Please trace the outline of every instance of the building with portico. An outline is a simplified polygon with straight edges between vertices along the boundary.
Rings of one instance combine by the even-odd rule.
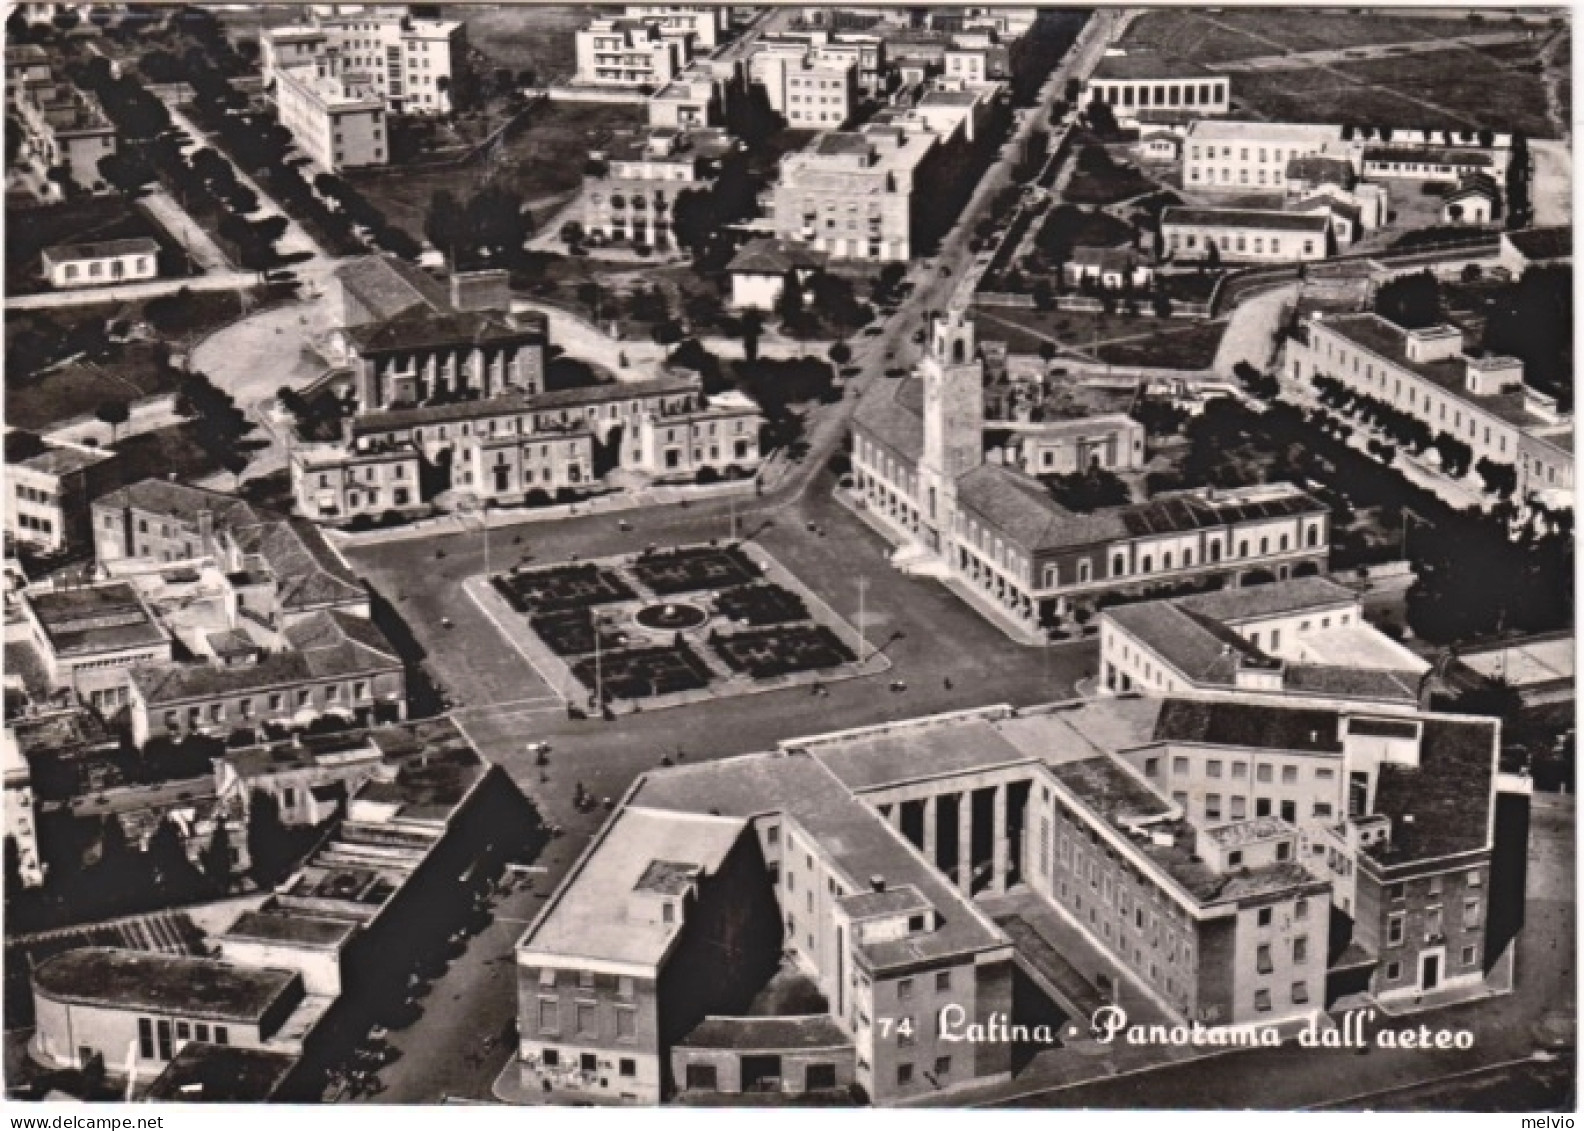
[[[1203,118],[1230,112],[1230,77],[1225,73],[1216,73],[1191,62],[1153,53],[1113,52],[1104,55],[1086,82],[1082,97],[1083,105],[1099,100],[1107,105],[1120,124],[1137,124],[1145,111],[1190,113]]]

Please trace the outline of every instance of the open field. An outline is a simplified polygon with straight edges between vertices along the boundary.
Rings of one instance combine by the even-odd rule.
[[[1225,321],[1189,323],[1175,321],[1138,339],[1099,345],[1094,352],[1101,361],[1115,365],[1174,368],[1188,370],[1206,369],[1212,365],[1227,325]]]
[[[635,128],[644,122],[642,106],[561,103],[545,105],[533,111],[527,124],[514,130],[500,149],[500,155],[487,165],[480,163],[461,169],[400,170],[351,174],[347,179],[390,219],[417,239],[422,239],[425,217],[434,192],[444,189],[463,200],[490,178],[520,195],[539,220],[566,201],[580,186],[589,150],[600,146],[613,130]]]
[[[1297,19],[1291,10],[1275,9],[1236,10],[1228,9],[1210,13],[1181,10],[1156,10],[1135,21],[1120,44],[1126,48],[1154,48],[1207,65],[1283,53],[1349,49],[1356,47],[1452,38],[1492,29],[1473,25],[1464,20],[1369,12],[1307,12]]]
[[[445,17],[465,21],[468,44],[488,57],[492,64],[517,72],[524,69],[532,70],[540,83],[569,78],[574,70],[574,31],[602,12],[591,5],[558,5],[536,6],[529,20],[520,7],[504,5],[471,6],[448,6],[444,11]]]

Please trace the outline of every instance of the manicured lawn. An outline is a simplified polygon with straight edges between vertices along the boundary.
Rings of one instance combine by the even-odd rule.
[[[733,634],[712,636],[710,644],[719,656],[735,671],[745,672],[757,680],[786,674],[836,667],[856,660],[855,655],[826,626],[794,624]]]
[[[593,614],[589,607],[582,607],[537,615],[530,618],[530,626],[558,656],[578,656],[593,653],[596,649]],[[601,630],[599,637],[599,647],[609,651],[620,649],[626,642],[625,634]]]
[[[703,661],[685,644],[681,646],[633,649],[602,654],[597,665],[594,657],[588,657],[572,665],[573,675],[593,692],[597,686],[607,699],[637,699],[701,689],[709,685],[710,671]]]
[[[716,612],[722,617],[756,626],[806,620],[809,615],[806,604],[798,595],[774,584],[767,583],[760,585],[747,585],[721,591],[715,599]]]
[[[633,105],[551,103],[533,111],[528,121],[512,130],[491,165],[496,182],[518,193],[538,218],[550,213],[580,186],[589,151],[603,145],[617,129],[635,129],[645,121],[644,107]],[[420,240],[433,193],[443,189],[464,200],[472,192],[485,170],[477,164],[458,169],[405,170],[398,168],[349,174],[347,179],[392,222]]]
[[[708,589],[720,589],[744,584],[756,579],[759,571],[738,548],[691,547],[642,556],[628,567],[635,578],[642,584],[662,596]]]
[[[634,596],[633,591],[614,573],[591,564],[562,566],[550,569],[502,575],[494,579],[494,584],[519,612],[547,613],[578,609],[630,599]]]

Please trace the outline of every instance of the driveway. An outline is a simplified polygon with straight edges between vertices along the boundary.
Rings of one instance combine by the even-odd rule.
[[[1295,302],[1301,290],[1301,283],[1274,289],[1240,303],[1228,317],[1226,330],[1218,346],[1213,368],[1218,375],[1230,378],[1238,362],[1247,361],[1263,371],[1267,369],[1273,360],[1282,326],[1284,312],[1291,303]]]

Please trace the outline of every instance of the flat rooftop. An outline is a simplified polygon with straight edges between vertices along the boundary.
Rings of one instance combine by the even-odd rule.
[[[659,811],[629,805],[616,814],[518,946],[551,961],[561,958],[592,959],[646,967],[659,966],[683,925],[683,915],[673,923],[631,918],[626,913],[631,894],[643,885],[656,862],[664,861],[671,869],[682,865],[709,876],[719,868],[748,826],[742,817],[721,817],[693,812]]]
[[[89,947],[64,952],[42,962],[33,972],[33,982],[38,991],[55,1001],[133,1011],[143,1011],[215,1021],[256,1024],[277,1001],[300,987],[300,974],[291,970],[234,966],[222,961],[163,953]]]
[[[1139,81],[1148,80],[1198,80],[1210,77],[1211,72],[1196,63],[1172,56],[1143,52],[1104,55],[1095,68],[1092,76],[1093,80]]]
[[[57,656],[70,656],[116,651],[165,643],[166,636],[132,586],[124,581],[111,584],[28,594],[25,597]]]
[[[300,1059],[287,1053],[187,1040],[151,1084],[143,1099],[150,1102],[227,1103],[264,1102],[273,1099]]]
[[[395,818],[406,821],[444,822],[492,768],[450,718],[444,717],[377,729],[369,734],[393,774],[366,782],[352,797],[353,807],[363,802],[395,808]]]
[[[320,948],[337,949],[348,941],[357,928],[356,922],[281,907],[277,904],[266,904],[258,909],[244,912],[223,935],[224,939]]]
[[[1498,727],[1494,720],[1432,718],[1424,721],[1418,767],[1384,762],[1380,768],[1373,812],[1392,819],[1390,843],[1380,842],[1364,851],[1387,867],[1480,850],[1491,842]]]
[[[844,740],[832,745],[811,745],[811,753],[851,790],[858,792],[933,776],[947,776],[1029,761],[1031,756],[1003,739],[988,720],[971,719],[932,727],[898,727],[894,732]]]

